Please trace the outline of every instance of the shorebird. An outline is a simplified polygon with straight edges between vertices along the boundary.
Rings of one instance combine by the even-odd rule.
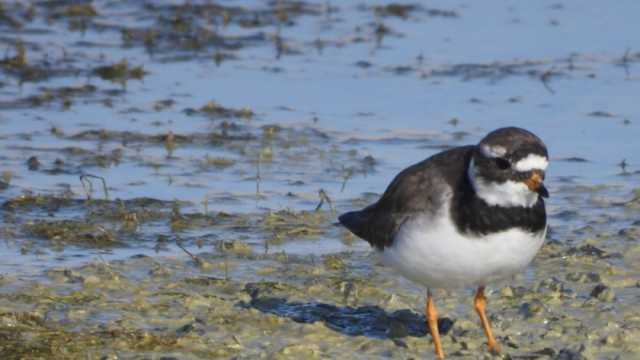
[[[486,336],[489,352],[500,352],[500,347],[493,334],[486,312],[485,286],[491,281],[509,277],[523,270],[532,260],[544,242],[547,226],[544,198],[550,196],[543,183],[548,162],[548,151],[540,138],[526,130],[514,127],[506,127],[490,132],[478,144],[453,148],[436,154],[403,170],[397,175],[377,202],[361,210],[344,213],[339,218],[340,223],[357,236],[369,242],[380,255],[383,264],[394,269],[403,276],[427,289],[425,312],[428,328],[432,336],[437,358],[444,358],[437,322],[437,312],[432,293],[433,288],[445,288],[476,287],[474,306]]]

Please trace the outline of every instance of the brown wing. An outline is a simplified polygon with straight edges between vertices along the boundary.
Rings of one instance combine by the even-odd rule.
[[[339,221],[353,233],[367,241],[373,246],[380,250],[392,244],[395,235],[402,224],[416,214],[433,215],[443,206],[443,193],[457,187],[459,182],[465,175],[466,168],[472,153],[474,146],[464,146],[445,151],[437,154],[405,169],[397,175],[377,202],[359,211],[348,212],[339,216]]]

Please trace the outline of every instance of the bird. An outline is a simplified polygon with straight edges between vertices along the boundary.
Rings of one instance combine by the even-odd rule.
[[[351,232],[369,243],[380,256],[382,265],[393,269],[404,277],[426,288],[425,321],[433,340],[435,355],[440,359],[445,358],[437,325],[437,311],[433,297],[433,289],[475,288],[474,307],[486,337],[488,350],[493,353],[499,353],[501,349],[493,334],[486,312],[485,286],[490,282],[511,277],[526,268],[544,243],[547,230],[547,221],[544,199],[550,196],[543,182],[549,162],[547,147],[539,137],[527,130],[516,127],[503,127],[490,132],[476,145],[458,146],[438,153],[406,168],[397,174],[377,201],[361,210],[346,212],[339,216],[339,222]]]

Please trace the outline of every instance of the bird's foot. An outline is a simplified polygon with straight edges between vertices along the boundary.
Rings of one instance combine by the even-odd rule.
[[[489,352],[495,355],[500,354],[501,350],[501,348],[499,344],[495,340],[493,341],[489,341],[487,345],[488,345],[488,348]]]

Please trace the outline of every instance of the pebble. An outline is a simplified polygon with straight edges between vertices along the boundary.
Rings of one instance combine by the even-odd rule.
[[[520,314],[522,314],[526,319],[536,316],[541,313],[544,308],[544,307],[540,300],[535,299],[531,301],[523,304],[522,304],[519,310]]]
[[[595,286],[591,292],[590,296],[604,302],[610,302],[614,300],[615,298],[615,293],[612,289],[607,286],[603,284],[599,284]]]
[[[636,226],[626,228],[622,229],[617,234],[623,237],[624,237],[628,240],[636,240],[640,239],[640,227]]]
[[[600,282],[602,277],[598,274],[594,272],[571,272],[566,275],[566,279],[569,281],[581,283]]]
[[[500,290],[500,293],[501,297],[506,298],[512,298],[514,297],[514,293],[512,288],[510,286],[506,286]]]
[[[91,275],[84,277],[83,282],[84,286],[95,286],[99,284],[100,284],[101,280],[100,278],[94,275]]]
[[[555,357],[554,360],[586,360],[586,358],[579,352],[574,350],[568,349],[561,349]]]

